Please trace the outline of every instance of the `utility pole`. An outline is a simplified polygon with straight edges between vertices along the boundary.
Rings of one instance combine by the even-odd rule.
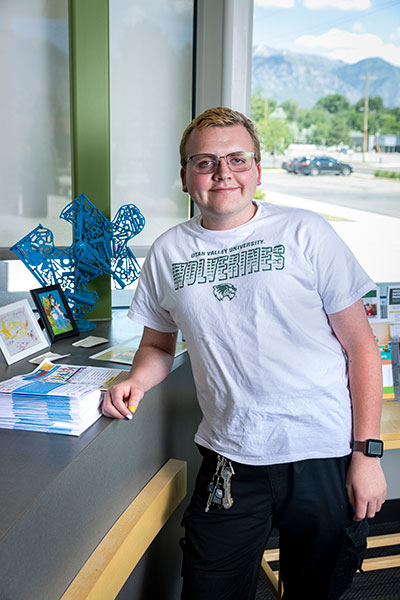
[[[368,150],[367,146],[368,142],[368,122],[369,100],[369,83],[370,79],[376,79],[376,77],[371,77],[368,73],[365,77],[361,75],[361,77],[366,79],[365,97],[364,106],[364,115],[363,138],[363,154],[362,159],[365,163],[365,154]]]
[[[368,120],[369,98],[369,76],[367,73],[366,78],[365,100],[364,103],[364,117],[363,140],[363,162],[365,162],[365,153],[367,152],[368,130]]]
[[[268,96],[265,96],[264,105],[264,119],[266,123],[268,121],[269,113],[269,101]]]

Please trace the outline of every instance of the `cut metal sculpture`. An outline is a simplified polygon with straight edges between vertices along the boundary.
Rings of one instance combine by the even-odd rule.
[[[88,282],[102,274],[110,275],[114,280],[116,288],[122,289],[137,279],[140,272],[140,267],[133,253],[127,245],[130,239],[139,234],[145,224],[145,219],[138,207],[132,204],[122,205],[111,223],[86,196],[82,194],[65,207],[59,216],[73,225],[73,244],[68,248],[59,248],[54,245],[54,237],[52,231],[40,225],[10,248],[25,264],[42,286],[47,286],[59,283],[71,308],[79,330],[84,331],[96,328],[94,324],[83,317],[96,306],[99,300],[97,292],[87,289]]]

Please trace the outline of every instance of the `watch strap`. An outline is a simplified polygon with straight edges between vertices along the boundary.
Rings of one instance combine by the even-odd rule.
[[[360,451],[364,453],[364,455],[371,457],[382,457],[383,453],[383,442],[378,439],[368,439],[364,441],[360,441],[354,440],[352,446],[354,451]]]
[[[364,453],[365,451],[365,447],[366,445],[364,441],[353,441],[353,446],[352,444],[353,451],[359,451]]]

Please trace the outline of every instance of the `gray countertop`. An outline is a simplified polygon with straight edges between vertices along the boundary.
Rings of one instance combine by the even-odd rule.
[[[200,417],[196,400],[188,355],[184,353],[175,359],[173,371],[164,382],[146,394],[146,399],[130,422],[101,418],[79,437],[64,435],[0,429],[0,599],[5,600],[49,600],[59,598],[99,542],[120,515],[144,486],[169,458],[187,459],[189,455],[193,456],[193,435]],[[131,338],[138,333],[138,327],[126,317],[126,310],[117,310],[110,321],[99,322],[95,330],[53,344],[50,350],[63,354],[71,352],[71,356],[61,359],[62,363],[129,369],[126,365],[89,359],[90,355]],[[8,367],[1,355],[0,360],[0,377],[4,379],[33,370],[34,366],[25,359]],[[71,347],[71,343],[88,335],[108,337],[109,343],[88,349]]]

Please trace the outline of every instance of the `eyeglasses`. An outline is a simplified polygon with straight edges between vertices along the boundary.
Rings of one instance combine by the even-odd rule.
[[[212,154],[197,154],[192,156],[187,159],[186,163],[191,162],[193,168],[196,173],[203,174],[208,174],[215,173],[218,169],[222,158],[224,158],[229,169],[233,172],[241,172],[250,170],[255,156],[255,152],[246,152],[240,151],[238,152],[233,152],[223,156],[219,156]]]

